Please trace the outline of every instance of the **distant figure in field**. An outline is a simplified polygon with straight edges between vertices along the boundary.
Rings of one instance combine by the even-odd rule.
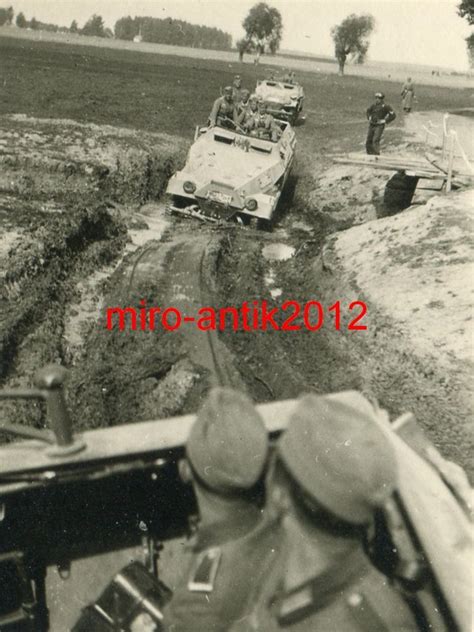
[[[379,92],[375,93],[375,102],[367,110],[367,118],[369,122],[369,127],[366,142],[366,150],[368,154],[380,155],[380,142],[386,125],[392,122],[397,117],[392,107],[384,102],[385,97],[383,93]]]
[[[403,85],[401,93],[402,101],[402,105],[404,112],[409,113],[412,109],[415,93],[415,88],[410,76],[408,77],[406,83]]]

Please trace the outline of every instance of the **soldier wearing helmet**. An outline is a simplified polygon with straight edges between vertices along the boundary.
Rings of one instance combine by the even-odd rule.
[[[248,122],[247,126],[250,132],[250,134],[259,138],[277,141],[281,132],[280,128],[277,125],[273,116],[267,112],[267,105],[261,96],[257,98],[257,111]]]
[[[282,515],[282,540],[278,546],[278,553],[267,566],[265,581],[251,595],[248,608],[237,624],[229,629],[235,632],[288,630],[292,632],[327,631],[382,632],[392,630],[414,631],[418,629],[414,616],[401,594],[370,563],[363,549],[363,540],[376,512],[391,496],[397,485],[397,464],[393,447],[376,420],[374,410],[369,402],[357,392],[328,397],[308,395],[300,400],[285,432],[279,442],[267,483],[267,504]]]
[[[218,126],[234,128],[237,121],[237,111],[233,96],[233,90],[232,86],[226,86],[223,91],[223,95],[214,102],[209,118],[209,126]]]
[[[164,629],[176,632],[223,631],[240,617],[249,594],[250,588],[260,575],[253,570],[255,565],[264,570],[266,560],[274,554],[278,526],[262,514],[263,481],[269,449],[266,429],[259,414],[246,396],[227,388],[215,388],[209,394],[198,414],[186,444],[186,459],[179,465],[182,478],[192,484],[196,497],[200,515],[199,528],[187,551],[189,566],[177,586],[174,596],[164,614]]]
[[[368,108],[366,113],[369,125],[366,142],[366,150],[367,154],[371,154],[380,155],[380,142],[386,125],[390,123],[396,118],[396,114],[391,106],[385,103],[385,94],[378,92],[374,94],[375,99],[375,103]]]

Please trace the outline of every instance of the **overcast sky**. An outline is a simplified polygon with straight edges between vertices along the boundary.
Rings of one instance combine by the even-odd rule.
[[[471,31],[466,21],[457,16],[456,9],[459,0],[268,0],[268,4],[277,7],[282,14],[284,27],[282,48],[330,55],[334,52],[329,29],[351,13],[370,13],[375,17],[377,25],[375,33],[371,37],[369,56],[371,60],[406,62],[444,66],[463,70],[468,67],[465,40]],[[194,23],[217,27],[231,33],[234,38],[240,37],[243,32],[241,25],[248,11],[258,0],[14,0],[0,0],[2,6],[12,5],[16,13],[22,11],[28,20],[34,16],[37,20],[69,26],[74,18],[81,26],[94,12],[102,15],[106,24],[112,29],[117,19],[126,15],[142,15],[178,18]]]

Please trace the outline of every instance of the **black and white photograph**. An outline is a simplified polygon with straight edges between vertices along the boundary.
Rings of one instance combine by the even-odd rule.
[[[473,337],[474,269],[474,0],[0,0],[0,632],[469,632],[473,631],[474,543]]]

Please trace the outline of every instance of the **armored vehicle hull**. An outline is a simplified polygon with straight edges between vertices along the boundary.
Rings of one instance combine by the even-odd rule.
[[[267,105],[267,111],[278,119],[290,122],[294,126],[303,108],[304,93],[301,85],[294,83],[289,83],[271,80],[257,81],[256,94],[264,100]]]
[[[227,220],[264,227],[270,224],[293,163],[296,143],[295,134],[290,125],[281,122],[281,136],[276,142],[264,138],[247,135],[240,131],[219,127],[197,128],[194,143],[189,152],[185,167],[170,178],[166,193],[171,197],[168,209],[171,213],[194,217],[209,222]]]

